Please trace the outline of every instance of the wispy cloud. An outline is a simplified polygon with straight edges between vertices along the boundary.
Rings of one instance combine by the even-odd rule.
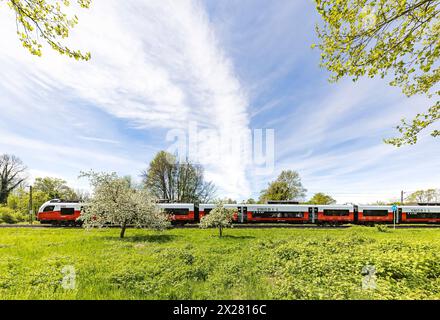
[[[96,137],[80,136],[78,136],[78,138],[89,141],[93,141],[105,143],[115,144],[119,144],[121,142],[114,140],[108,139]]]
[[[223,35],[232,48],[244,82],[251,87],[251,126],[275,128],[276,146],[276,169],[273,175],[249,177],[253,188],[253,197],[258,196],[258,192],[283,169],[298,170],[311,196],[315,192],[323,191],[331,194],[340,202],[370,202],[381,199],[387,200],[399,194],[401,189],[410,190],[438,186],[440,156],[437,140],[423,134],[417,146],[407,147],[398,149],[384,144],[383,139],[397,134],[394,128],[402,117],[411,118],[431,103],[424,97],[406,98],[398,88],[389,87],[387,79],[362,80],[355,83],[347,79],[334,84],[327,83],[328,73],[319,68],[319,50],[311,50],[310,45],[316,41],[314,26],[319,18],[312,2],[304,3],[280,0],[275,2],[244,1],[231,5],[212,1],[213,11],[221,17],[216,17]]]
[[[247,105],[248,101],[246,93],[235,73],[233,64],[219,42],[211,26],[205,9],[199,1],[95,1],[90,11],[80,12],[80,23],[74,31],[70,40],[73,46],[92,51],[92,60],[87,63],[78,63],[59,56],[49,49],[45,50],[43,58],[31,57],[18,46],[18,41],[8,36],[8,44],[0,49],[1,60],[9,74],[7,79],[1,80],[3,88],[3,105],[9,109],[23,95],[29,98],[23,102],[28,113],[44,110],[46,114],[63,112],[72,119],[80,120],[75,114],[75,102],[86,102],[89,108],[97,108],[114,117],[122,120],[130,127],[152,133],[156,127],[165,139],[164,129],[186,128],[189,121],[195,121],[200,125],[216,129],[221,133],[228,134],[248,127]],[[236,155],[227,155],[227,162],[209,165],[207,174],[222,190],[234,192],[246,192],[247,187],[244,167]],[[73,143],[80,144],[80,140],[101,143],[115,144],[117,139],[82,132]],[[1,26],[5,34],[13,34],[13,17],[2,13]],[[51,96],[58,100],[49,109],[42,104]],[[49,131],[46,124],[39,132],[42,140]],[[11,117],[18,118],[24,107],[13,111]],[[101,120],[92,117],[90,125]],[[162,148],[166,146],[166,141],[162,140]],[[66,95],[71,101],[66,103]],[[82,121],[77,121],[79,128]]]

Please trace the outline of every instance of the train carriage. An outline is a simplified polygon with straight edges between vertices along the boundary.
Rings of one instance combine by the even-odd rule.
[[[336,224],[351,223],[355,222],[354,215],[354,205],[314,205],[315,209],[317,208],[317,223],[319,224],[323,224],[327,223],[332,224]]]
[[[377,206],[359,205],[357,208],[357,222],[364,224],[383,223],[393,223],[394,219],[394,213],[391,206]],[[398,223],[398,217],[396,217],[396,223]]]
[[[247,206],[246,204],[224,204],[224,208],[234,209],[233,220],[233,222],[238,223],[244,223],[248,221]],[[210,211],[216,207],[216,204],[200,204],[199,207],[199,219],[200,219],[204,216],[210,213]]]
[[[44,203],[39,209],[37,215],[37,220],[41,223],[53,224],[68,225],[77,225],[82,224],[76,219],[80,216],[83,204],[78,202],[68,201],[63,201],[59,199],[54,199]]]
[[[181,223],[185,223],[198,221],[198,216],[196,216],[195,208],[194,204],[188,203],[161,203],[157,205],[163,209],[166,213],[170,215],[171,221],[176,224]]]
[[[279,204],[272,205],[258,204],[247,205],[247,220],[250,222],[277,222],[300,223],[306,223],[310,221],[312,217],[313,211],[308,209],[312,207],[308,205],[301,205]]]
[[[243,204],[224,204],[224,207],[227,208],[234,209],[236,210],[233,215],[233,222],[240,223],[245,223],[248,221],[247,206],[249,205]]]
[[[398,206],[398,215],[402,223],[440,223],[440,206]]]
[[[211,203],[212,204],[208,204],[204,203],[206,204],[200,204],[199,207],[199,219],[202,219],[202,217],[209,214],[211,210],[215,208],[216,205]]]

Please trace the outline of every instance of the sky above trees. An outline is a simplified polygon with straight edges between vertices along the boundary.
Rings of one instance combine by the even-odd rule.
[[[4,5],[0,10],[0,34],[3,42],[0,48],[0,153],[14,153],[29,167],[31,176],[53,176],[66,179],[73,188],[87,188],[86,181],[76,179],[81,170],[117,171],[121,175],[129,174],[138,177],[157,151],[167,148],[172,143],[166,140],[166,133],[173,129],[186,129],[189,121],[196,121],[200,126],[231,132],[246,128],[275,128],[275,164],[273,172],[256,175],[252,165],[245,165],[241,158],[232,153],[223,161],[206,166],[206,178],[213,181],[226,196],[238,199],[258,198],[259,192],[284,169],[298,170],[309,197],[317,192],[325,192],[340,202],[368,202],[399,197],[400,190],[410,191],[438,187],[440,155],[438,142],[426,133],[415,146],[396,148],[382,143],[383,138],[395,136],[394,128],[402,117],[410,118],[427,107],[425,97],[405,98],[399,89],[389,87],[386,79],[362,80],[356,84],[348,80],[333,84],[327,82],[328,72],[319,68],[319,51],[309,48],[316,40],[314,26],[319,19],[312,1],[145,1],[95,1],[90,9],[78,11],[79,21],[67,42],[76,48],[91,52],[93,58],[87,62],[78,62],[60,55],[47,48],[41,58],[32,56],[22,47],[15,33],[15,16]]]

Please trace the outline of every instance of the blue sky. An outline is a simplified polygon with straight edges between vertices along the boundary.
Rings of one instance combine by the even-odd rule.
[[[238,153],[222,151],[222,160],[206,164],[206,176],[218,186],[219,194],[239,200],[258,196],[260,190],[283,169],[293,169],[299,172],[310,197],[315,192],[327,192],[340,202],[362,203],[398,198],[401,189],[409,192],[424,188],[439,188],[440,159],[439,142],[425,133],[416,146],[397,148],[383,144],[382,138],[393,136],[400,117],[411,117],[426,108],[430,102],[422,96],[407,98],[398,89],[388,86],[386,79],[363,79],[355,83],[348,79],[332,84],[327,81],[329,73],[319,67],[319,51],[309,48],[316,41],[314,27],[319,20],[312,1],[279,0],[275,1],[246,0],[234,1],[139,1],[95,0],[92,9],[77,11],[80,21],[67,42],[73,47],[91,51],[91,62],[76,62],[45,48],[42,58],[31,56],[20,44],[16,36],[14,16],[4,5],[0,12],[0,34],[3,41],[0,47],[0,153],[14,153],[28,165],[30,181],[37,176],[63,177],[74,188],[87,188],[87,182],[76,179],[80,171],[89,169],[112,171],[137,177],[158,150],[169,149],[172,143],[166,136],[173,130],[185,130],[193,123],[232,137],[243,129],[275,129],[275,161],[272,171],[257,175],[253,163],[247,163]],[[216,149],[215,140],[204,139],[201,143]]]

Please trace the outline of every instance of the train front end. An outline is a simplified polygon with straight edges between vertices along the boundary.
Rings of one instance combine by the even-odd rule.
[[[45,224],[60,225],[78,225],[81,223],[77,220],[81,214],[82,204],[78,202],[65,202],[59,199],[55,199],[45,202],[39,209],[37,215],[37,220],[41,223]]]

